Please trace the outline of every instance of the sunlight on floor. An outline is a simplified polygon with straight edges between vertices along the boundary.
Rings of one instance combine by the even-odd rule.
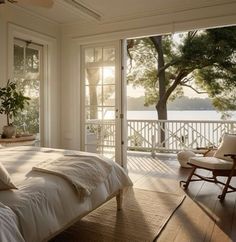
[[[150,153],[135,152],[133,153],[129,153],[128,156],[128,170],[131,172],[136,173],[134,172],[140,173],[145,172],[143,173],[150,172],[156,172],[164,174],[176,174],[176,170],[167,165],[165,160],[160,160],[157,155],[157,157],[153,158]]]

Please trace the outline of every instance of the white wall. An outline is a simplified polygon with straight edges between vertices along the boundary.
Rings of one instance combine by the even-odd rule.
[[[48,81],[50,84],[49,92],[47,96],[47,111],[51,111],[50,115],[48,115],[48,119],[47,131],[49,134],[45,143],[47,146],[58,147],[60,146],[60,70],[60,48],[61,50],[60,41],[60,26],[57,24],[41,18],[23,10],[19,7],[8,4],[2,4],[0,7],[0,85],[3,86],[11,75],[11,70],[8,69],[9,65],[9,60],[12,54],[9,46],[15,34],[20,35],[28,36],[32,39],[43,40],[42,44],[45,44],[49,50],[48,62],[50,66],[50,70],[48,70]],[[5,120],[1,114],[0,119],[0,129],[5,124]]]
[[[61,138],[62,136],[61,143],[63,148],[74,149],[78,150],[80,147],[79,143],[80,137],[79,131],[80,123],[80,114],[79,116],[80,108],[80,84],[78,80],[80,73],[80,65],[79,61],[80,53],[80,46],[74,41],[70,38],[62,37],[62,60],[61,64],[62,68],[62,73],[61,94],[61,100],[62,98],[61,107]]]
[[[62,26],[62,57],[63,61],[62,78],[62,111],[61,115],[62,123],[62,146],[69,148],[80,149],[79,140],[80,136],[79,131],[80,118],[79,89],[80,76],[79,49],[79,45],[108,40],[128,38],[167,33],[171,33],[195,29],[231,25],[236,25],[236,1],[229,3],[215,6],[188,10],[177,12],[173,12],[165,14],[126,21],[120,21],[116,23],[86,23],[68,24]]]

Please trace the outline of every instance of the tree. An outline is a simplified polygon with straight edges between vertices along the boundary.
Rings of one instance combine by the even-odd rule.
[[[145,89],[145,105],[151,105],[155,104],[159,120],[167,120],[167,102],[183,94],[183,86],[189,87],[199,93],[206,92],[213,101],[213,105],[220,111],[236,109],[236,93],[233,91],[236,86],[236,27],[225,27],[212,29],[186,32],[181,34],[163,35],[146,38],[129,40],[127,46],[129,57],[129,67],[128,81],[136,86],[143,86]]]
[[[99,68],[88,68],[86,69],[89,91],[89,102],[91,106],[90,109],[90,119],[97,119],[98,117],[98,108],[97,110],[98,102],[97,85],[99,83],[100,77],[100,73]]]

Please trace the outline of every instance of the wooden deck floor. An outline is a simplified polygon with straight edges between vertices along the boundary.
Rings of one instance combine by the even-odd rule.
[[[173,241],[179,242],[192,241],[217,241],[221,242],[230,241],[236,241],[236,193],[227,194],[225,200],[222,204],[217,198],[221,191],[221,187],[212,183],[200,182],[191,183],[187,192],[180,188],[179,183],[180,180],[185,180],[189,173],[189,169],[180,168],[180,167],[175,155],[158,154],[155,159],[150,156],[150,153],[137,153],[133,152],[128,154],[128,166],[129,174],[134,184],[134,187],[163,192],[179,194],[186,194],[187,197],[182,205],[175,213],[158,239],[158,241],[168,242]],[[232,182],[236,186],[236,179],[234,178]]]

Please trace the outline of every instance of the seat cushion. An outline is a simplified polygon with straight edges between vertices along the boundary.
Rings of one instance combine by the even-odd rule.
[[[228,170],[232,169],[233,162],[225,160],[214,157],[193,157],[189,159],[189,164],[196,165],[196,166],[212,170],[217,169],[224,170]]]

